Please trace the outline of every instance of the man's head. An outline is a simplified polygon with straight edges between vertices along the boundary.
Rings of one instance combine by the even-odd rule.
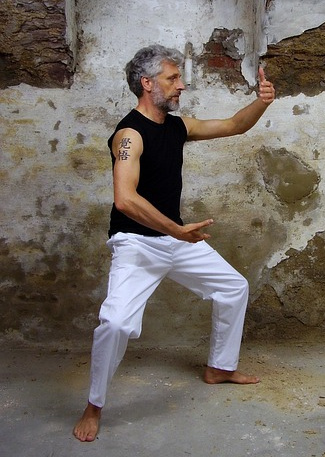
[[[152,45],[141,49],[136,53],[134,57],[126,66],[125,70],[130,90],[139,98],[143,95],[144,88],[143,87],[142,78],[148,78],[155,80],[163,71],[165,66],[171,66],[178,67],[182,66],[184,58],[182,54],[178,50],[169,48],[159,45]],[[157,88],[155,90],[159,92]],[[159,94],[157,96],[159,100]]]

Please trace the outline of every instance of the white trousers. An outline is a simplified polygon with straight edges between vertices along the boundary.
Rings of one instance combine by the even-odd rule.
[[[125,353],[129,338],[138,338],[141,332],[143,315],[146,303],[163,278],[167,277],[186,287],[202,298],[212,300],[212,326],[208,366],[233,371],[237,368],[244,321],[248,297],[248,284],[245,278],[226,262],[216,251],[203,241],[194,244],[177,240],[169,236],[151,237],[134,234],[117,233],[107,243],[112,253],[112,260],[109,277],[107,297],[101,306],[99,318],[101,323],[94,331],[91,365],[91,380],[89,402],[101,408],[105,403],[107,387]]]

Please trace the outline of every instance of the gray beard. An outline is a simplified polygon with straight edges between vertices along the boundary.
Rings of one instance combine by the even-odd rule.
[[[152,91],[153,99],[153,101],[156,107],[160,109],[164,112],[177,111],[179,108],[179,102],[171,99],[166,99],[163,95],[161,89],[156,85],[155,85]]]

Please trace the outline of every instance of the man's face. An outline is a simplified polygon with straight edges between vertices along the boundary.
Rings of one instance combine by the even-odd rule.
[[[181,91],[185,89],[185,87],[181,79],[181,75],[179,70],[177,66],[169,63],[165,62],[162,66],[163,71],[155,78],[152,91],[153,102],[155,106],[166,112],[178,110],[179,106],[179,98],[181,94]]]

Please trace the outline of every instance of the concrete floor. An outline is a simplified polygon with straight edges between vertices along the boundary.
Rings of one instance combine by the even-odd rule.
[[[242,371],[259,374],[263,379],[259,385],[241,386],[226,384],[211,386],[201,381],[207,346],[190,347],[145,348],[136,343],[132,343],[110,389],[107,406],[103,412],[101,430],[94,443],[80,443],[72,435],[71,431],[86,402],[88,390],[89,352],[78,352],[62,347],[56,350],[32,349],[10,349],[4,345],[0,353],[1,373],[0,385],[1,401],[0,457],[105,457],[150,457],[206,457],[211,456],[228,457],[325,457],[325,368],[323,339],[273,343],[243,343],[240,367]]]

